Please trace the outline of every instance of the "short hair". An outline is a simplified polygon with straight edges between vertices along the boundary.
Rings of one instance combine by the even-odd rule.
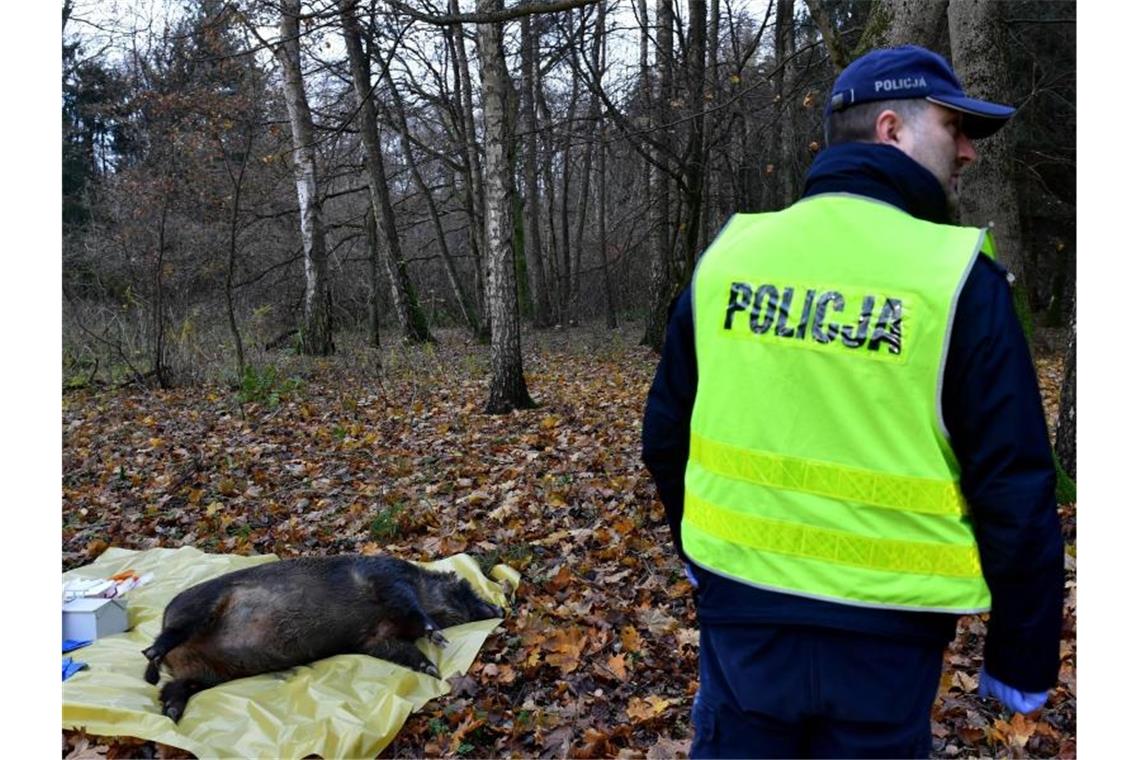
[[[875,122],[880,113],[886,110],[894,110],[905,120],[916,118],[932,104],[921,98],[908,98],[876,101],[854,105],[843,110],[830,113],[824,122],[824,132],[825,144],[829,146],[852,142],[873,142],[875,138]]]

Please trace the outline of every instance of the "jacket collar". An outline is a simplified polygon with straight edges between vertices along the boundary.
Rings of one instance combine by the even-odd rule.
[[[943,189],[933,174],[900,150],[890,145],[866,143],[845,143],[827,148],[816,157],[808,173],[803,197],[838,192],[860,195],[888,203],[920,219],[945,224],[951,222]]]

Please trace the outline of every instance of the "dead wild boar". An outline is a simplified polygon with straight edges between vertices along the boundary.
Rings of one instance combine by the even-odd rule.
[[[448,644],[440,629],[470,621],[504,616],[502,609],[479,598],[468,582],[449,572],[435,572],[393,557],[344,555],[281,560],[228,573],[196,585],[178,594],[165,608],[162,630],[152,645],[143,651],[148,661],[145,677],[150,684],[158,684],[160,666],[165,665],[172,679],[160,691],[163,713],[178,722],[189,698],[197,692],[229,680],[294,667],[338,654],[363,653],[439,677],[439,671],[412,642],[423,635],[439,646]]]

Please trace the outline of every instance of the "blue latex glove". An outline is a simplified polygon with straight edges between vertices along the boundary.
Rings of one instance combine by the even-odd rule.
[[[79,640],[65,639],[62,643],[62,652],[66,653],[85,646],[89,645],[94,642],[87,640]]]
[[[77,672],[88,667],[87,663],[75,661],[69,657],[64,657],[62,663],[62,680],[65,681]]]
[[[686,577],[694,588],[699,588],[699,584],[697,579],[690,565],[686,562],[684,565],[684,570]]]
[[[1014,712],[1031,713],[1044,705],[1048,696],[1048,691],[1037,693],[1023,692],[1007,685],[988,674],[983,667],[980,674],[979,695],[983,697],[992,697],[997,699],[1006,707]]]

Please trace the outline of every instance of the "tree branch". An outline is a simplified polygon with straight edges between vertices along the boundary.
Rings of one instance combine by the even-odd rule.
[[[490,13],[465,13],[443,16],[428,14],[412,8],[399,0],[388,0],[389,5],[419,21],[439,26],[445,26],[464,23],[499,23],[529,15],[563,11],[596,4],[600,0],[553,0],[549,2],[537,1]]]

